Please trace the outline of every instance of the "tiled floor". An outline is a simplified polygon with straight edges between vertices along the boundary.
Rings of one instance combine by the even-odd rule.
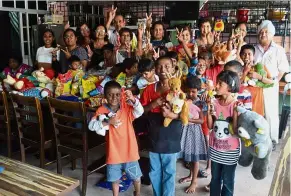
[[[264,196],[268,195],[269,190],[279,154],[280,144],[277,147],[276,151],[273,151],[267,177],[262,180],[256,180],[252,177],[250,167],[245,168],[240,166],[237,167],[235,182],[235,196]],[[95,186],[95,184],[104,176],[98,173],[94,173],[88,177],[87,190],[87,196],[108,196],[112,195],[111,191]],[[78,179],[81,181],[82,176],[81,163],[78,159],[76,170],[72,171],[69,164],[63,167],[63,175]],[[204,186],[208,184],[210,180],[210,177],[206,178],[200,179],[198,181],[198,187],[194,195],[206,196],[210,194],[204,190]],[[184,167],[182,162],[178,160],[177,165],[177,169],[176,182],[182,177],[188,176],[188,170]],[[176,183],[176,195],[179,196],[186,195],[184,191],[188,184],[180,184]],[[101,156],[104,151],[103,146],[94,153],[89,154],[89,162]],[[141,191],[143,196],[148,196],[153,195],[151,186],[142,185]],[[38,165],[38,160],[34,156],[30,156],[27,160],[28,164]],[[120,193],[121,196],[133,196],[133,185],[129,190],[123,193]],[[69,195],[76,196],[80,195],[80,186]],[[46,168],[52,171],[56,172],[56,163]],[[206,163],[201,161],[200,168],[204,168]],[[142,154],[141,156],[146,156],[146,154]]]

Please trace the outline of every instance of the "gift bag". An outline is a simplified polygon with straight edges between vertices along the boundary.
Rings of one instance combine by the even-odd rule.
[[[55,97],[57,97],[63,95],[69,95],[71,92],[72,79],[73,77],[72,72],[69,70],[67,73],[63,74],[59,74],[55,82],[56,82]]]
[[[73,71],[73,76],[71,90],[71,94],[74,95],[80,95],[81,93],[80,88],[81,90],[82,79],[84,75],[84,74],[83,70],[75,70],[77,71]]]
[[[90,92],[96,89],[96,84],[98,81],[99,80],[98,77],[94,76],[87,76],[85,75],[82,79],[81,83],[82,93],[81,95],[83,99],[86,99],[90,97],[89,92]]]

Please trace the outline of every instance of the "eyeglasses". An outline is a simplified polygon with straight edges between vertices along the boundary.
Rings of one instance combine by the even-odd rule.
[[[74,38],[74,35],[66,36],[68,35],[64,36],[64,39],[69,39],[70,37],[70,39]]]
[[[105,33],[105,30],[95,30],[96,33],[100,32],[101,33]]]

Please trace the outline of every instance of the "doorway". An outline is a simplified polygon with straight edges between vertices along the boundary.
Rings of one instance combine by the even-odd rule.
[[[8,58],[10,55],[12,51],[18,52],[21,54],[20,36],[19,33],[19,22],[17,17],[14,17],[15,15],[18,16],[18,13],[16,12],[0,11],[0,26],[4,28],[5,30],[0,31],[1,44],[0,51],[0,71],[4,69],[3,68],[7,66]]]

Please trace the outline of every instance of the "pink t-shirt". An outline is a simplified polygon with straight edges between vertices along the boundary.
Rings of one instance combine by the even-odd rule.
[[[189,119],[199,119],[199,116],[200,108],[198,107],[194,104],[193,104],[192,100],[188,100],[189,112]]]
[[[213,126],[213,130],[210,135],[210,146],[216,150],[219,151],[230,151],[239,148],[240,144],[240,142],[238,138],[231,135],[229,120],[227,119],[232,118],[233,114],[233,110],[235,102],[236,101],[234,101],[228,105],[224,106],[220,105],[217,99],[214,102],[214,108],[216,112],[216,116],[217,120],[215,121]]]
[[[233,116],[233,110],[235,102],[236,101],[234,101],[228,105],[224,106],[220,105],[217,99],[214,102],[214,108],[216,112],[216,118],[217,118],[214,123],[212,133],[211,131],[209,142],[209,153],[211,161],[226,165],[230,165],[237,164],[240,154],[240,142],[239,138],[237,138],[231,135],[230,131],[229,122],[229,118]]]

